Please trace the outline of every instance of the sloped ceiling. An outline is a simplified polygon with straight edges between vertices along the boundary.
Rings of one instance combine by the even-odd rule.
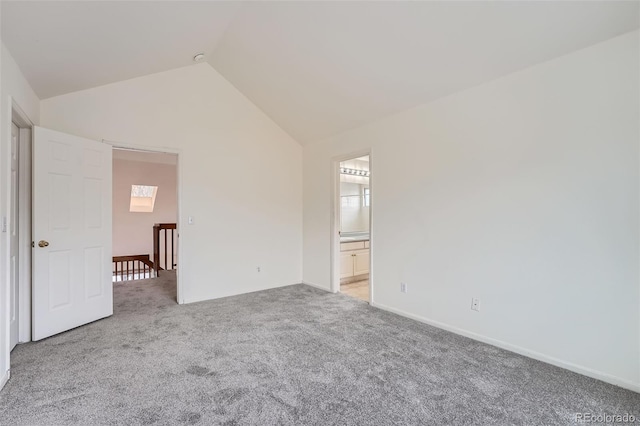
[[[188,2],[147,1],[143,2],[2,2],[2,38],[39,96],[43,98],[190,64],[194,53],[206,52],[210,64],[300,143],[313,142],[385,116],[539,63],[633,30],[639,27],[640,3],[607,1],[429,2]]]
[[[198,52],[212,53],[242,4],[235,2],[107,1],[6,1],[2,0],[2,41],[8,48],[37,95],[42,99],[123,80],[193,64],[193,56]]]

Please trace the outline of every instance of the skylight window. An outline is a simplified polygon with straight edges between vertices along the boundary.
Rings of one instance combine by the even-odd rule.
[[[132,185],[131,191],[130,212],[153,212],[158,186]]]

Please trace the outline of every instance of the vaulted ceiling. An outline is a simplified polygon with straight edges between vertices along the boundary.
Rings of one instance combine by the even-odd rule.
[[[401,2],[361,2],[303,1],[299,2],[81,1],[2,1],[2,38],[39,97],[45,98],[192,64],[192,56],[204,51],[210,64],[285,130],[304,145],[385,116],[482,83],[638,28],[640,3],[611,1],[453,2],[449,1]]]

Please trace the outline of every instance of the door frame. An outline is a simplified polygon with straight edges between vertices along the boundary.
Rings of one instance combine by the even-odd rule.
[[[178,236],[178,248],[177,255],[180,263],[180,259],[184,259],[183,252],[182,236],[180,234],[182,211],[182,169],[181,165],[182,159],[182,150],[177,148],[151,146],[112,140],[102,139],[101,141],[106,144],[111,145],[113,149],[118,149],[142,152],[172,154],[177,156],[176,175],[176,188],[177,206],[176,229]],[[185,302],[183,283],[183,272],[184,268],[179,265],[176,272],[177,290],[176,298],[178,304],[184,304]]]
[[[31,341],[31,298],[32,254],[31,250],[32,232],[31,226],[32,190],[31,186],[32,176],[32,133],[33,123],[26,114],[15,101],[11,98],[11,121],[19,127],[19,184],[18,188],[19,196],[19,221],[18,225],[19,239],[19,296],[18,337],[18,343],[23,343]]]
[[[32,234],[32,149],[33,145],[32,134],[33,123],[15,101],[12,99],[11,120],[17,124],[20,129],[20,162],[19,189],[21,202],[19,215],[20,253],[19,263],[20,273],[19,303],[20,307],[19,318],[19,343],[31,342],[32,338],[32,293],[32,254],[31,250]],[[118,142],[107,141],[103,139],[102,142],[116,148],[135,150],[147,152],[154,152],[176,154],[178,158],[177,163],[177,201],[178,207],[177,218],[178,228],[181,215],[181,150],[170,148],[161,148]],[[184,292],[181,287],[182,279],[181,267],[177,270],[177,303],[184,304]],[[182,258],[182,245],[178,239],[178,259]],[[7,310],[7,322],[9,315]]]
[[[332,190],[331,201],[331,247],[330,288],[331,292],[336,293],[340,292],[340,240],[339,236],[341,220],[340,181],[340,164],[341,162],[365,156],[369,156],[369,169],[370,173],[369,180],[370,195],[369,216],[369,231],[370,235],[369,246],[369,304],[373,306],[374,292],[373,256],[374,250],[374,232],[373,211],[374,207],[373,196],[374,192],[373,187],[372,158],[372,148],[366,148],[366,149],[355,151],[348,154],[338,156],[331,158],[331,186]]]

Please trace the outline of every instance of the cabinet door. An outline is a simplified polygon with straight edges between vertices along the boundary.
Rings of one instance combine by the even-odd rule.
[[[353,252],[349,251],[350,252],[342,252],[340,258],[340,278],[345,278],[354,276],[354,261]]]
[[[363,250],[355,253],[353,265],[354,270],[353,273],[355,276],[369,273],[370,265],[369,250]]]

